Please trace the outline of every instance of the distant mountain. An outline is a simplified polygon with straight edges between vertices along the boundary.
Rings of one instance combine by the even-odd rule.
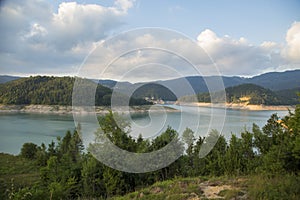
[[[273,72],[267,73],[257,76],[254,77],[247,80],[250,83],[256,84],[261,86],[272,90],[275,91],[279,90],[292,89],[299,87],[300,87],[300,70],[292,70],[294,71],[277,72]]]
[[[232,77],[224,76],[221,77],[223,81],[225,88],[245,84],[253,84],[258,85],[265,88],[273,91],[277,91],[289,89],[294,89],[300,86],[300,70],[294,70],[292,71],[280,72],[276,72],[268,73],[257,76],[250,78],[245,78],[236,76]],[[206,82],[211,83],[213,91],[217,91],[222,89],[221,87],[216,85],[217,80],[220,80],[220,77],[216,76],[209,76],[205,77],[197,76],[189,76],[191,77],[179,78],[170,80],[150,82],[157,85],[151,85],[157,88],[150,88],[151,86],[147,86],[148,90],[157,91],[152,95],[167,100],[162,96],[163,92],[158,90],[157,84],[162,85],[167,88],[175,94],[178,98],[183,96],[201,93],[208,92],[208,87],[207,89]],[[135,84],[119,82],[117,88],[110,87],[121,93],[128,93],[128,91],[133,91],[142,86],[150,83],[135,83]],[[148,96],[147,92],[143,94],[140,90],[138,97],[144,97]],[[190,89],[187,88],[190,86]]]
[[[72,95],[75,78],[67,77],[60,77],[38,76],[34,76],[36,77],[22,78],[7,82],[3,84],[0,84],[0,104],[34,104],[57,105],[72,105]],[[95,95],[95,105],[100,106],[100,105],[107,106],[111,103],[112,90],[99,84],[98,83]],[[130,98],[130,105],[137,105],[148,104],[150,103],[142,99]],[[124,95],[118,94],[119,99],[123,99],[129,98]],[[90,84],[96,84],[90,80],[85,79],[85,83]]]
[[[3,83],[4,83],[14,80],[18,79],[21,77],[12,76],[4,75],[0,75],[0,84]]]
[[[111,80],[98,80],[100,81],[96,80],[94,81],[97,82],[102,85],[111,89],[114,88],[117,83],[117,81]]]

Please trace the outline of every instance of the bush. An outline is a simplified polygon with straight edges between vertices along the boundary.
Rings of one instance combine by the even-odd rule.
[[[24,143],[21,149],[21,151],[20,155],[25,158],[30,159],[31,159],[31,160],[36,158],[36,154],[38,149],[37,145],[33,143]]]
[[[281,175],[271,176],[263,175],[250,177],[252,178],[249,181],[249,199],[258,199],[267,200],[274,199],[272,200],[279,199],[277,200],[285,199],[294,200],[299,199],[300,193],[300,177],[295,175],[285,174]]]

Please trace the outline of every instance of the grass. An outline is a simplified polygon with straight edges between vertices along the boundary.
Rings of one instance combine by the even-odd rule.
[[[158,200],[163,200],[167,199],[174,200],[200,199],[207,199],[204,193],[203,188],[218,186],[222,186],[224,184],[232,184],[232,190],[221,191],[219,198],[231,199],[237,197],[243,196],[244,192],[239,188],[235,187],[234,184],[238,184],[230,178],[226,177],[219,177],[215,178],[205,177],[196,177],[194,178],[177,178],[172,180],[168,180],[161,182],[157,182],[151,186],[129,194],[122,196],[110,198],[113,200]],[[247,179],[243,179],[244,182]]]
[[[39,170],[34,161],[28,160],[19,156],[10,155],[8,154],[0,153],[0,192],[1,194],[5,193],[6,189],[9,189],[12,185],[13,184],[15,188],[21,188],[31,186],[36,182],[39,180]],[[0,198],[1,200],[1,195]]]
[[[219,196],[224,197],[225,200],[236,199],[241,196],[243,196],[246,194],[243,191],[235,189],[231,190],[225,189],[227,190],[223,190],[218,193]]]
[[[281,199],[298,200],[300,196],[300,179],[299,175],[285,174],[278,174],[276,175],[256,175],[251,177],[248,182],[249,188],[249,199],[269,200],[270,199],[279,200]]]

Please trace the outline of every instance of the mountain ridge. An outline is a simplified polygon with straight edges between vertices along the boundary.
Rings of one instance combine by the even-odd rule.
[[[204,77],[200,76],[187,76],[187,77],[165,80],[159,80],[151,82],[129,83],[131,82],[120,82],[113,80],[100,80],[90,79],[90,80],[118,93],[125,95],[132,94],[132,98],[141,98],[139,99],[150,98],[161,99],[165,101],[175,101],[179,98],[186,96],[203,93],[207,93],[208,89],[205,82],[214,83],[221,80],[219,76],[208,76]],[[276,93],[277,98],[283,99],[287,97],[288,104],[294,104],[298,99],[296,92],[300,92],[300,70],[291,70],[283,72],[271,72],[262,74],[248,78],[237,76],[221,76],[225,88],[219,86],[215,87],[213,92],[226,88],[246,84],[254,84],[270,90]],[[8,76],[0,76],[0,80],[8,80],[7,83],[10,83],[14,81],[6,78]],[[17,80],[21,78],[14,77]],[[107,96],[105,100],[108,100]],[[0,86],[4,84],[3,82]]]

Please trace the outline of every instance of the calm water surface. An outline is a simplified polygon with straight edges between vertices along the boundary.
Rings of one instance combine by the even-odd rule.
[[[63,136],[67,130],[73,131],[75,128],[75,124],[72,115],[37,114],[20,113],[0,113],[0,152],[15,154],[19,153],[24,142],[32,142],[39,145],[42,143],[49,144],[52,140],[55,141],[58,136]],[[165,115],[162,113],[154,113],[150,115],[141,114],[132,116],[132,132],[130,133],[133,137],[137,137],[140,133],[145,138],[152,138],[158,135],[167,128],[168,125],[175,129],[180,133],[187,127],[188,127],[195,131],[196,138],[198,135],[205,136],[209,130],[213,128],[219,129],[220,124],[213,124],[209,125],[211,118],[211,108],[205,108],[185,107],[182,112],[170,112]],[[251,130],[252,124],[255,123],[261,127],[266,123],[271,114],[276,113],[280,116],[284,116],[289,112],[285,111],[257,111],[235,110],[227,110],[226,113],[225,123],[222,132],[226,138],[229,138],[231,133],[239,134],[242,131],[246,129]],[[216,110],[214,113],[215,117],[220,117],[220,122],[224,111],[220,109],[220,111]],[[173,106],[175,108],[179,107]]]

